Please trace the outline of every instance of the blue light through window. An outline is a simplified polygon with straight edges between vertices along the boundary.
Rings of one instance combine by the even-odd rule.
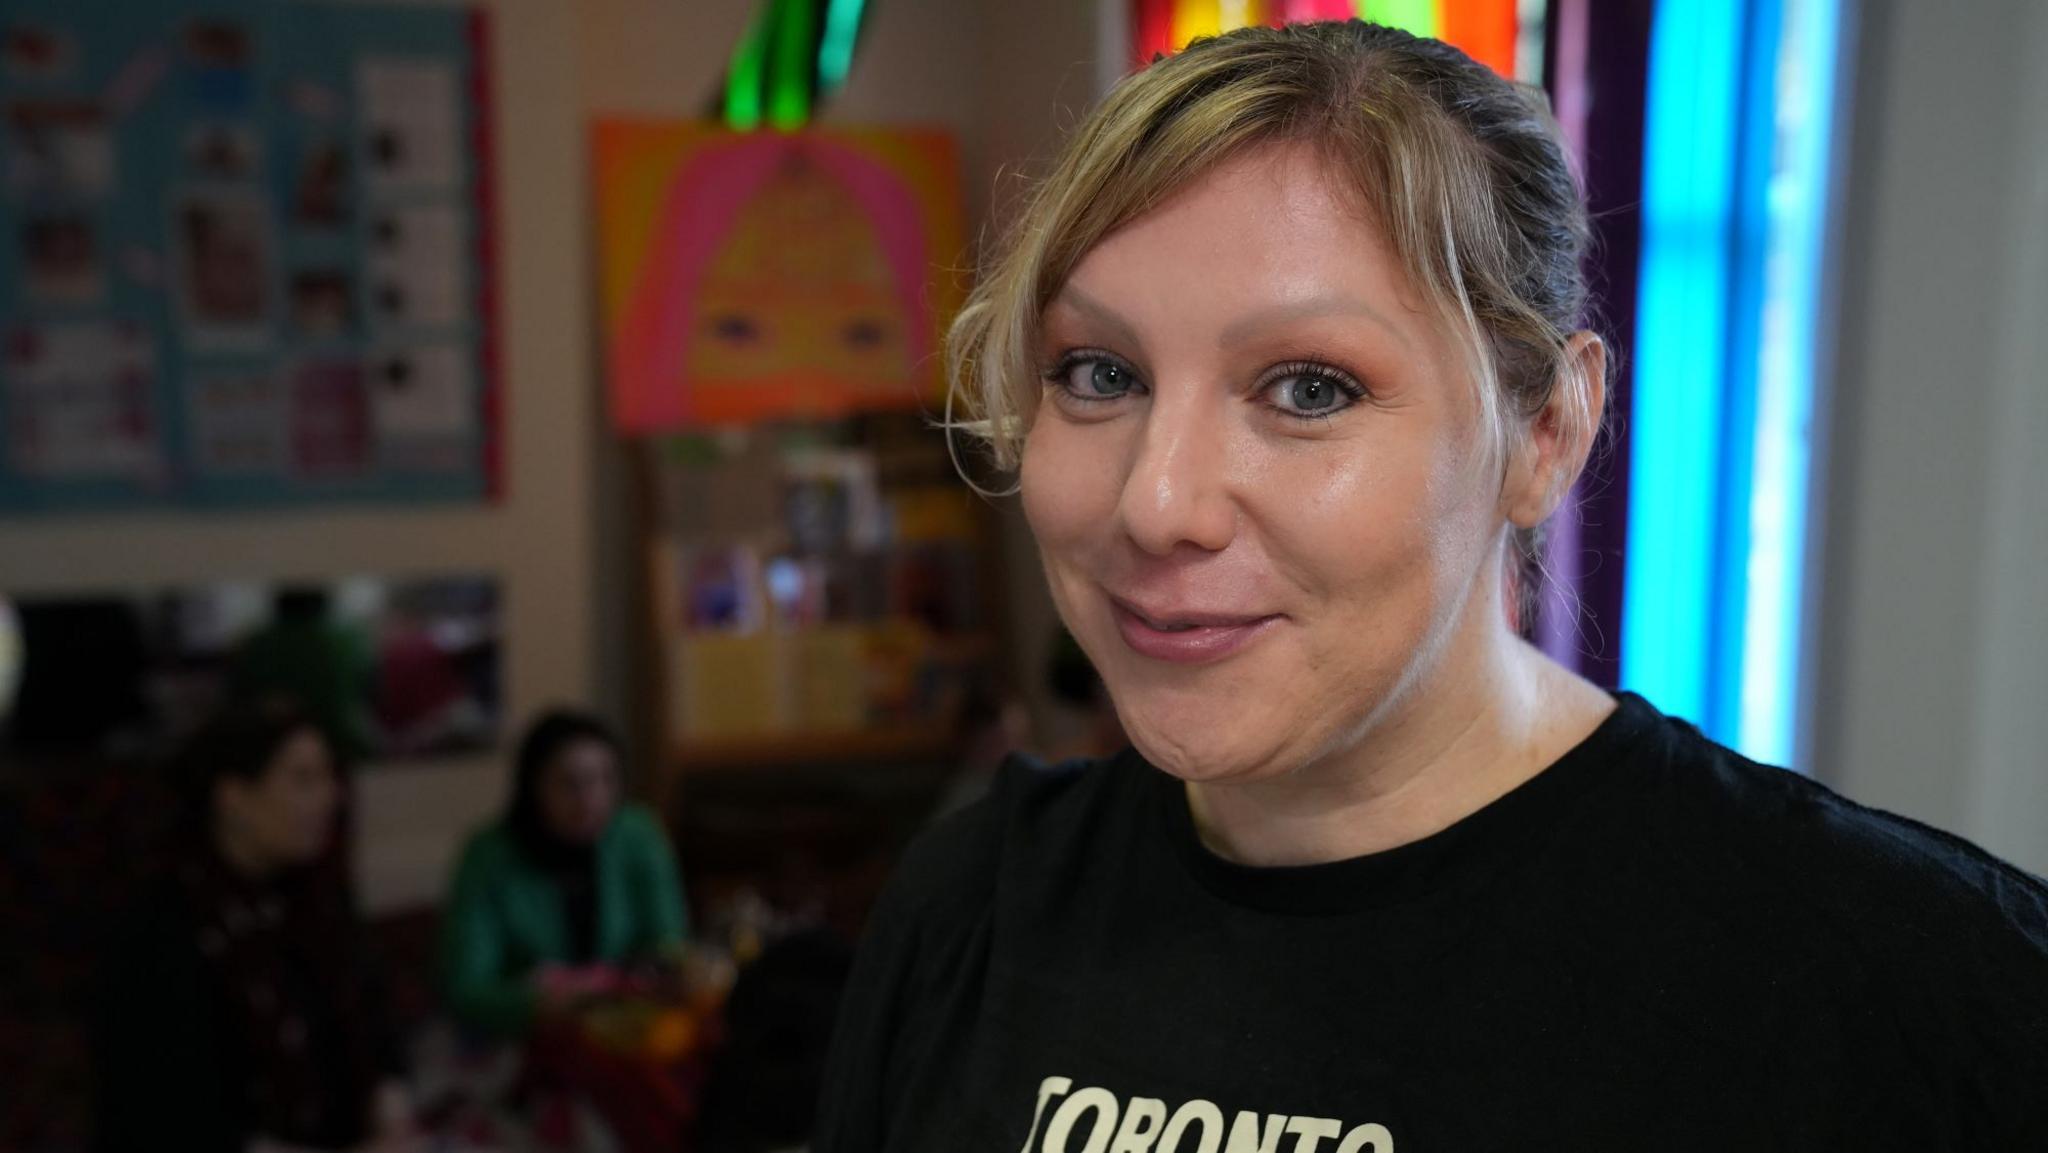
[[[1645,143],[1642,250],[1633,374],[1628,540],[1622,630],[1622,683],[1754,758],[1787,765],[1794,759],[1816,335],[1840,0],[1659,0],[1653,25]]]

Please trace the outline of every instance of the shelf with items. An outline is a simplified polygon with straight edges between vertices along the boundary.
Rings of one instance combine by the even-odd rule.
[[[974,696],[991,692],[997,664],[993,529],[987,507],[955,477],[943,440],[916,416],[904,415],[819,424],[780,425],[646,441],[640,450],[650,513],[645,537],[660,746],[667,753],[658,789],[665,797],[688,772],[945,761],[963,744],[961,718]]]

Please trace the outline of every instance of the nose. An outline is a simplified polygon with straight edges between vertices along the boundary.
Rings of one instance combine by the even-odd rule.
[[[1239,513],[1228,485],[1227,397],[1204,395],[1209,389],[1161,390],[1147,409],[1135,457],[1124,482],[1117,510],[1125,534],[1144,552],[1165,557],[1184,544],[1209,552],[1222,551],[1234,538]]]

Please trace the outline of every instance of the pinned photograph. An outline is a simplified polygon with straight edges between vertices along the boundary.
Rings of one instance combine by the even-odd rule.
[[[0,31],[0,67],[9,80],[46,82],[64,79],[72,71],[78,53],[72,37],[64,31],[44,25],[22,23],[11,25]]]
[[[16,101],[6,109],[6,184],[16,192],[98,198],[112,190],[116,174],[115,146],[103,107],[95,101]]]
[[[362,365],[353,360],[340,359],[308,362],[299,366],[293,375],[290,393],[289,431],[293,472],[299,479],[333,479],[363,475],[371,464],[371,416]]]
[[[303,692],[302,668],[334,669],[330,690],[306,705],[345,756],[380,761],[380,770],[493,747],[502,729],[502,599],[499,579],[491,574],[454,571],[400,574],[364,573],[310,582],[234,578],[190,584],[136,584],[122,591],[74,590],[0,598],[0,699],[19,674],[18,707],[0,735],[0,764],[27,747],[90,764],[115,742],[183,740],[236,695],[256,699]]]
[[[97,224],[89,215],[81,212],[49,212],[29,215],[22,223],[20,236],[22,277],[31,297],[44,302],[83,303],[97,300],[103,292],[104,282]]]
[[[245,343],[265,339],[270,318],[269,286],[271,273],[268,217],[264,201],[254,194],[224,193],[188,197],[175,212],[174,232],[180,256],[179,288],[184,318],[193,338],[200,343]]]
[[[258,179],[262,174],[261,142],[255,126],[247,123],[214,123],[197,124],[188,131],[185,142],[185,162],[188,170],[195,178],[238,182]]]
[[[337,230],[351,218],[349,190],[349,164],[347,150],[339,137],[311,137],[301,145],[292,191],[292,222],[299,228],[317,231]]]
[[[196,20],[187,25],[184,39],[186,54],[191,66],[192,94],[197,102],[213,111],[238,112],[249,110],[254,105],[253,40],[248,26],[231,20]]]
[[[353,279],[346,270],[338,268],[317,268],[298,271],[292,274],[289,287],[292,328],[299,336],[318,339],[344,336],[355,329],[355,304]]]

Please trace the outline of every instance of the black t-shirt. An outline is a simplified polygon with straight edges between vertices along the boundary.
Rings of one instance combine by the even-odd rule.
[[[1557,763],[1482,810],[1424,840],[1361,858],[1304,867],[1254,868],[1223,861],[1200,844],[1180,784],[1133,754],[1064,768],[1007,765],[990,796],[913,845],[874,916],[841,1015],[814,1150],[824,1153],[1459,1153],[1482,1151],[2048,1150],[2048,885],[1943,832],[1851,803],[1802,776],[1749,762],[1627,694],[1614,715]]]

